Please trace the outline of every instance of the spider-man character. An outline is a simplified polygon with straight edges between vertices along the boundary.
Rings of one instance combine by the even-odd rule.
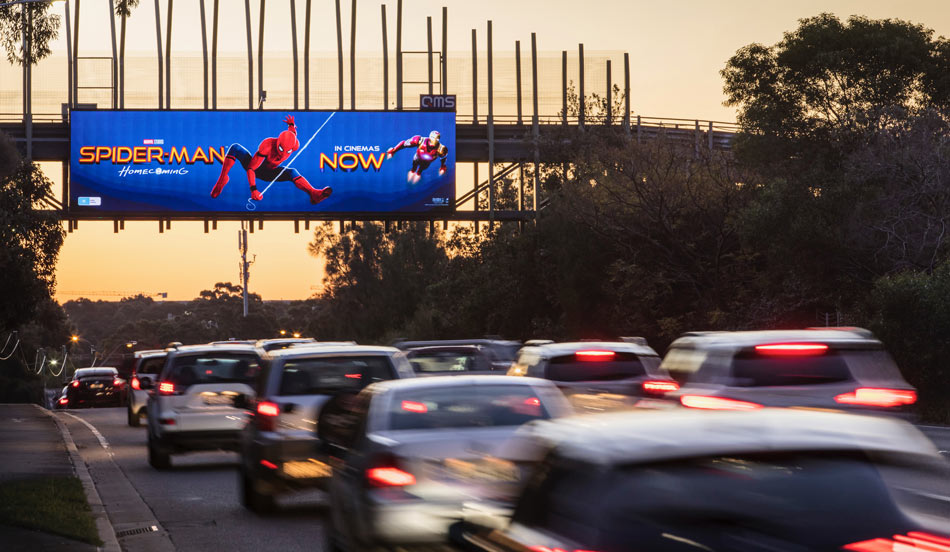
[[[407,182],[415,184],[421,179],[421,174],[436,158],[440,158],[441,164],[439,171],[439,176],[445,174],[448,150],[446,146],[440,143],[440,131],[432,130],[426,139],[418,135],[400,142],[395,146],[386,151],[388,160],[393,154],[404,148],[415,147],[416,151],[411,168],[407,176]]]
[[[333,190],[330,186],[317,190],[294,168],[287,167],[281,164],[301,145],[297,139],[297,128],[292,115],[288,115],[283,121],[289,126],[275,138],[269,137],[264,139],[253,156],[245,147],[238,143],[234,143],[229,147],[223,164],[221,173],[211,193],[212,198],[218,197],[229,180],[228,172],[237,160],[246,171],[251,193],[251,199],[258,201],[262,200],[263,196],[256,186],[256,179],[260,178],[267,182],[278,181],[291,181],[299,189],[307,193],[312,204],[316,204],[330,196]]]

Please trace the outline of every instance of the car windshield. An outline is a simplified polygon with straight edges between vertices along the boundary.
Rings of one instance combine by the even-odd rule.
[[[392,379],[392,371],[388,358],[384,356],[339,356],[296,359],[288,359],[283,365],[279,395],[298,395],[335,394],[342,391],[355,391],[373,382]]]
[[[257,355],[222,352],[218,353],[211,352],[199,355],[185,355],[174,358],[169,374],[165,379],[183,387],[199,384],[230,383],[252,383],[259,370],[259,363]]]
[[[590,354],[582,352],[552,358],[546,372],[546,379],[564,382],[587,381],[606,381],[633,378],[645,375],[645,369],[639,357],[633,353],[628,353],[605,351],[595,351]]]
[[[416,373],[430,374],[435,373],[455,373],[476,370],[476,354],[472,351],[412,351],[408,355],[413,368]]]
[[[388,428],[394,430],[435,429],[440,428],[466,428],[500,426],[517,426],[533,420],[550,418],[550,414],[533,389],[524,385],[474,385],[449,386],[443,386],[399,391],[394,394],[388,417]]]
[[[835,383],[851,380],[851,376],[843,354],[833,351],[824,354],[812,355],[778,356],[764,355],[753,352],[741,352],[734,357],[732,371],[733,385],[743,387],[794,386]]]

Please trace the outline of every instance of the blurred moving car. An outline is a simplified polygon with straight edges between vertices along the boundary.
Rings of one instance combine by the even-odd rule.
[[[316,347],[297,346],[273,351],[265,358],[263,372],[256,389],[257,401],[250,420],[242,434],[240,487],[243,505],[253,511],[264,512],[274,508],[276,495],[288,491],[312,487],[325,487],[330,475],[330,467],[316,449],[316,423],[321,407],[332,397],[341,393],[355,393],[374,382],[415,376],[404,354],[396,348],[347,345],[327,345]]]
[[[77,408],[85,406],[121,406],[125,381],[119,378],[116,368],[110,367],[90,367],[77,369],[67,387],[66,397],[69,408]]]
[[[194,450],[239,450],[240,434],[249,417],[243,405],[254,398],[254,383],[259,373],[261,360],[258,349],[251,345],[208,345],[181,346],[168,351],[165,363],[154,392],[150,394],[147,402],[148,450],[149,463],[156,469],[171,468],[171,455]]]
[[[141,418],[146,414],[149,389],[152,389],[163,368],[167,354],[166,350],[143,350],[134,352],[129,381],[127,407],[127,425],[138,428],[141,424]]]
[[[766,409],[754,412],[693,412],[609,413],[540,424],[533,439],[542,462],[529,480],[508,521],[498,504],[469,504],[464,521],[455,534],[466,549],[503,552],[595,550],[605,552],[636,550],[694,552],[698,550],[791,552],[847,550],[856,551],[949,551],[950,469],[929,440],[907,423],[894,419],[789,409]]]
[[[798,330],[690,333],[674,341],[663,360],[662,367],[681,383],[681,389],[666,396],[688,408],[746,410],[765,406],[782,407],[793,406],[849,410],[911,417],[917,397],[915,388],[905,381],[894,361],[871,332],[858,328],[821,328]]]
[[[275,350],[286,348],[300,344],[314,343],[317,341],[313,338],[274,338],[270,339],[263,339],[259,340],[254,344],[258,347],[268,352]]]
[[[482,339],[436,340],[422,341],[414,341],[404,340],[395,342],[393,346],[406,351],[423,347],[444,346],[477,346],[488,355],[492,366],[491,370],[503,373],[508,370],[521,347],[521,343],[517,341],[484,338]]]
[[[459,376],[388,381],[372,385],[355,397],[339,396],[325,406],[319,421],[320,436],[337,457],[330,485],[331,522],[328,529],[328,549],[367,550],[380,546],[446,542],[450,525],[459,518],[463,502],[474,497],[488,498],[509,497],[519,492],[523,480],[522,465],[497,453],[522,424],[535,420],[548,419],[570,414],[570,405],[551,382],[526,378]]]
[[[505,375],[506,370],[493,370],[492,357],[483,347],[475,345],[445,345],[421,347],[409,349],[406,354],[416,374],[422,377],[452,375]]]
[[[68,395],[69,385],[67,384],[62,390],[60,396],[55,399],[53,403],[53,409],[67,409],[69,406],[69,400]]]
[[[679,386],[660,366],[660,359],[656,352],[644,343],[614,342],[583,342],[549,343],[522,348],[508,372],[510,376],[526,376],[551,380],[561,389],[579,412],[598,412],[633,406],[651,406],[666,393],[676,390]]]

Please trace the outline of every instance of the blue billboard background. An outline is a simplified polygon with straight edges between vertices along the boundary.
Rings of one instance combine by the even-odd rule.
[[[455,112],[427,112],[289,111],[74,111],[71,116],[70,207],[74,212],[222,212],[243,213],[428,212],[453,208],[455,195]],[[240,144],[253,156],[265,139],[276,137],[289,126],[283,121],[289,114],[295,118],[299,147],[281,165],[294,169],[315,189],[332,186],[331,195],[314,205],[309,194],[290,181],[271,181],[258,175],[256,185],[264,195],[260,201],[251,200],[247,172],[238,161],[230,168],[228,182],[217,197],[210,196],[222,170],[222,162],[231,144]],[[428,137],[433,129],[441,133],[440,142],[448,148],[445,173],[441,175],[438,157],[416,177],[409,178],[416,147],[406,147],[386,160],[387,150],[415,136]]]

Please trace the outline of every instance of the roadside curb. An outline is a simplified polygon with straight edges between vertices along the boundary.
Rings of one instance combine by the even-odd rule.
[[[60,431],[64,442],[68,451],[77,476],[81,481],[89,504],[96,521],[97,531],[104,544],[97,549],[107,552],[121,552],[121,548],[118,542],[115,530],[110,520],[86,465],[75,444],[67,427],[57,416],[50,411],[34,403],[35,407],[53,419]]]

